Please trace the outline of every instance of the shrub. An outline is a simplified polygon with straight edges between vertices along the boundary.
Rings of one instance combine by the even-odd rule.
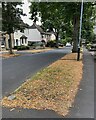
[[[43,43],[41,42],[34,42],[31,47],[32,48],[34,49],[43,47]]]
[[[56,47],[56,40],[52,41],[54,40],[50,40],[49,42],[48,40],[46,47]]]
[[[58,42],[64,45],[66,45],[67,41],[66,43],[66,39],[62,39]]]
[[[90,43],[86,45],[86,48],[89,49],[91,48],[92,44]]]
[[[17,50],[29,50],[31,48],[28,46],[20,45],[22,46],[19,46],[18,45]]]
[[[66,40],[66,41],[71,43],[72,42],[72,38],[71,37],[67,37]]]
[[[14,46],[13,50],[14,49],[18,49],[19,46]]]
[[[28,41],[28,46],[33,46],[35,42],[32,42]]]

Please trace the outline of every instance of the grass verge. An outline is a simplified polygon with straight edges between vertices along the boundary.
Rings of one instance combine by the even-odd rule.
[[[52,64],[46,68],[42,70],[35,75],[29,80],[28,80],[23,84],[16,90],[12,93],[9,95],[14,95],[15,97],[14,99],[10,100],[9,100],[7,96],[4,97],[2,101],[2,105],[5,107],[13,108],[20,107],[18,108],[36,109],[42,110],[47,109],[53,110],[59,114],[65,116],[68,112],[70,107],[72,107],[72,103],[74,102],[74,99],[78,90],[78,88],[80,81],[82,78],[82,69],[83,67],[82,60],[78,61],[76,61],[76,54],[74,53],[70,53],[72,54],[69,54],[57,61]]]
[[[15,54],[3,53],[4,54],[0,54],[0,57],[5,58],[16,57],[21,55],[19,54]]]

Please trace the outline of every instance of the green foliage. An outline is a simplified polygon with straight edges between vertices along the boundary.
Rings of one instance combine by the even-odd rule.
[[[89,50],[90,49],[92,44],[90,43],[86,45],[86,48]]]
[[[86,39],[87,42],[91,42],[94,38],[94,35],[93,30],[94,28],[93,29],[94,24],[94,22],[92,18],[94,18],[96,15],[94,13],[94,5],[93,7],[92,3],[87,3],[85,4],[84,2],[84,12],[85,14],[83,14],[83,18],[82,31],[82,38]],[[88,14],[86,14],[86,13],[87,13]]]
[[[10,46],[10,54],[14,53],[12,51],[12,42],[11,33],[15,33],[13,32],[18,29],[20,30],[23,30],[25,28],[25,24],[23,22],[21,18],[21,15],[25,15],[23,14],[23,10],[19,7],[17,6],[20,5],[21,7],[22,3],[20,2],[2,2],[2,31],[6,31],[7,34],[9,34]]]
[[[15,33],[13,32],[17,29],[23,29],[24,28],[24,24],[21,18],[21,15],[25,15],[23,14],[23,10],[20,8],[16,6],[20,5],[21,7],[22,3],[20,2],[2,2],[2,30],[7,32],[8,34],[13,33]]]
[[[38,17],[37,17],[39,9],[39,5],[38,2],[31,2],[30,10],[31,16],[30,20],[31,18],[33,21],[34,22],[38,21]],[[33,6],[35,7],[32,7]]]
[[[29,43],[29,46],[34,49],[37,48],[44,48],[45,46],[45,42],[41,41],[43,42],[33,42]]]
[[[66,43],[67,42],[71,43],[72,42],[72,38],[71,37],[67,37],[66,39]]]
[[[64,2],[62,5],[62,2],[40,2],[36,3],[32,3],[30,7],[30,12],[32,15],[31,19],[35,21],[36,23],[36,17],[38,12],[42,13],[41,14],[42,25],[44,29],[44,30],[53,31],[56,33],[56,40],[58,40],[58,36],[60,35],[62,39],[67,39],[68,37],[72,38],[73,42],[74,42],[73,47],[73,51],[77,51],[78,40],[79,36],[80,17],[81,3],[79,2]],[[84,4],[83,21],[83,32],[82,30],[83,36],[81,37],[84,37],[86,39],[91,40],[93,36],[93,22],[90,22],[91,17],[94,16],[93,11],[94,13],[94,8],[93,3],[89,2],[85,2]],[[68,41],[70,41],[69,39]]]
[[[72,43],[72,38],[71,37],[67,37],[64,39],[62,39],[58,42],[64,45],[66,45],[67,41],[68,43]]]
[[[33,44],[34,47],[43,46],[43,43],[41,42],[37,42]]]
[[[13,50],[14,49],[16,49],[20,46],[14,46]]]
[[[67,42],[66,39],[62,39],[58,42],[64,45],[66,45]]]
[[[29,50],[31,48],[28,46],[20,45],[22,46],[19,46],[18,45],[17,50]]]
[[[49,47],[56,47],[56,40],[52,40],[48,41],[46,46]]]
[[[63,15],[64,11],[63,7],[60,6],[63,4],[59,3],[53,3],[51,2],[47,3],[41,2],[43,3],[32,3],[30,7],[30,12],[32,15],[31,19],[34,21],[36,21],[36,17],[38,12],[42,13],[41,14],[42,20],[42,25],[44,30],[53,31],[53,27],[54,28],[54,32],[58,34],[55,35],[57,35],[57,39],[58,39],[58,35],[60,32],[60,31],[64,30],[64,25],[65,27],[64,20],[64,13]],[[34,9],[37,8],[39,9]]]

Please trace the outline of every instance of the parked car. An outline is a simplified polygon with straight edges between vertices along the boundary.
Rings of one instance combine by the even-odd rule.
[[[70,43],[66,43],[66,47],[71,47],[71,44]]]
[[[64,44],[58,43],[59,46],[62,47],[64,46]]]
[[[92,44],[89,50],[92,51],[96,51],[96,44]]]

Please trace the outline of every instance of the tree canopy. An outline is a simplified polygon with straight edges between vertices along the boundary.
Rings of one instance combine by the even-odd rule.
[[[23,10],[18,6],[22,6],[22,3],[20,2],[2,2],[2,31],[6,31],[7,34],[9,34],[10,42],[10,53],[12,53],[12,46],[11,33],[14,33],[15,30],[19,29],[23,30],[21,29],[24,29],[25,25],[22,20],[21,17],[21,15],[25,15],[23,14]]]
[[[38,19],[37,15],[39,11],[41,15],[42,25],[43,26],[45,30],[50,30],[50,31],[54,30],[56,34],[56,38],[58,42],[58,35],[61,34],[63,35],[65,31],[67,36],[71,36],[74,44],[73,45],[73,52],[76,52],[77,50],[78,39],[79,31],[80,19],[80,15],[81,3],[79,2],[48,2],[41,2],[35,3],[37,2],[31,2],[30,10],[31,16],[32,14],[31,18],[35,23]],[[94,9],[93,4],[94,3],[86,3],[88,2],[84,3],[83,20],[83,32],[81,32],[85,35],[83,35],[87,40],[88,36],[89,35],[90,37],[93,33],[92,31],[93,29],[93,24],[91,20],[92,14]],[[89,27],[89,32],[90,34],[88,34],[88,31],[87,27]]]

